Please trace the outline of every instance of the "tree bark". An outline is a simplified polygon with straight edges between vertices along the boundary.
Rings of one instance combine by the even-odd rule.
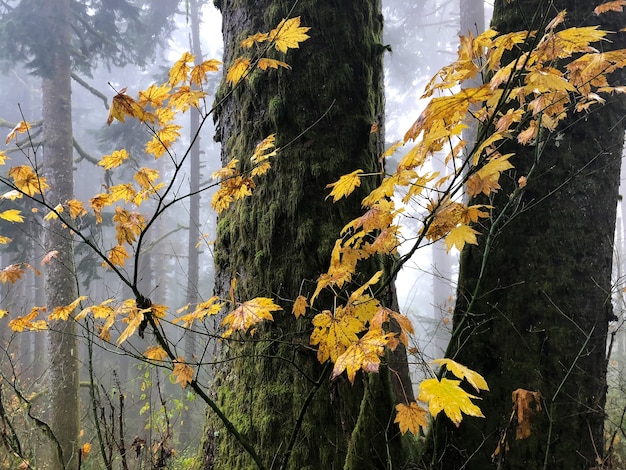
[[[400,468],[410,459],[393,423],[396,399],[389,369],[382,367],[379,375],[359,376],[352,387],[343,376],[330,383],[328,365],[320,365],[309,345],[313,312],[298,321],[289,313],[298,294],[311,295],[318,275],[327,270],[332,248],[344,223],[361,214],[360,199],[376,182],[365,179],[359,193],[334,205],[327,199],[326,185],[359,168],[367,173],[381,171],[378,156],[383,144],[382,54],[380,1],[376,0],[338,2],[330,0],[298,2],[290,14],[294,2],[222,0],[225,69],[243,52],[238,43],[248,35],[274,28],[286,15],[301,16],[303,25],[311,27],[310,38],[297,50],[290,51],[286,59],[293,69],[288,71],[253,72],[248,80],[227,97],[230,88],[223,84],[216,100],[225,99],[218,111],[218,139],[223,143],[222,158],[224,164],[237,157],[246,168],[257,142],[275,132],[281,148],[270,173],[261,178],[254,194],[219,217],[215,254],[217,294],[228,299],[231,278],[237,278],[236,298],[243,301],[259,295],[276,298],[286,311],[274,314],[274,321],[257,329],[253,339],[246,335],[224,343],[225,365],[216,382],[217,401],[245,437],[254,446],[265,468],[315,469],[320,468]],[[229,434],[209,419],[204,459],[206,468],[250,468],[256,466]],[[320,298],[314,307],[333,309],[330,299]],[[375,121],[381,127],[378,133],[370,132]],[[363,281],[374,272],[363,272]]]
[[[51,45],[48,69],[43,78],[44,158],[44,169],[50,188],[45,197],[54,206],[73,198],[72,125],[71,116],[70,5],[69,0],[50,0],[40,4],[53,35],[50,39]],[[57,462],[50,468],[78,469],[79,435],[79,405],[78,388],[79,384],[78,347],[75,322],[71,318],[67,321],[55,321],[50,326],[48,352],[50,360],[49,378],[50,384],[50,424],[62,451],[62,462]],[[46,301],[49,311],[55,307],[70,304],[77,296],[77,283],[74,262],[74,252],[71,232],[58,221],[53,220],[48,223],[46,234],[46,250],[57,250],[57,256],[50,262],[46,271]]]
[[[613,241],[624,130],[623,99],[609,96],[606,105],[593,108],[587,113],[574,115],[553,135],[541,135],[540,146],[522,147],[510,142],[500,152],[517,154],[512,161],[516,168],[501,178],[502,188],[494,199],[492,222],[499,217],[520,176],[526,176],[534,161],[538,164],[522,195],[515,213],[505,213],[504,224],[480,226],[483,235],[478,246],[468,247],[462,254],[453,336],[447,355],[484,375],[491,389],[478,404],[486,418],[466,418],[458,429],[446,424],[444,416],[436,420],[430,465],[434,468],[499,469],[589,469],[600,465],[604,456],[603,428],[606,387],[606,343],[608,322],[612,319],[611,284]],[[593,16],[589,2],[576,1],[536,2],[508,2],[501,0],[496,1],[492,27],[501,32],[537,28],[563,9],[567,9],[566,27],[582,25],[584,21],[600,23],[602,29],[617,31],[624,19],[624,13]],[[519,422],[513,410],[512,394],[517,388],[539,393],[541,398],[531,408],[529,437],[517,440]],[[620,37],[611,44],[603,43],[603,47],[624,47]],[[486,246],[489,231],[498,233]]]

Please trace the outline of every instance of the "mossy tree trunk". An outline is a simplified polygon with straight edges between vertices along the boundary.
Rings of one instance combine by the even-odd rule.
[[[50,33],[50,54],[47,60],[48,67],[43,77],[44,163],[45,173],[51,189],[46,194],[47,201],[54,206],[73,198],[73,169],[72,124],[71,117],[70,4],[69,0],[51,0],[42,3],[41,7],[44,11],[44,21]],[[50,468],[78,469],[79,435],[79,399],[78,395],[79,377],[77,332],[75,323],[71,318],[67,321],[57,321],[50,325],[48,353],[50,358],[49,381],[50,426],[62,449],[62,462],[51,463]],[[51,251],[55,250],[59,253],[50,262],[46,271],[46,301],[49,311],[55,307],[69,304],[77,298],[77,285],[72,237],[70,231],[59,222],[51,219],[46,230],[46,250]]]
[[[490,387],[478,404],[487,418],[467,418],[458,429],[445,424],[445,418],[439,418],[434,434],[433,468],[500,469],[580,469],[599,468],[604,448],[603,424],[606,387],[606,341],[608,324],[612,317],[611,280],[614,230],[624,132],[624,100],[610,96],[606,105],[593,108],[587,113],[574,115],[553,135],[541,135],[539,146],[521,147],[510,143],[500,152],[516,152],[512,162],[517,168],[502,178],[502,189],[491,203],[495,206],[492,221],[499,217],[520,177],[526,176],[533,163],[537,165],[517,204],[514,214],[507,213],[498,227],[490,225],[479,227],[483,235],[479,245],[465,250],[462,254],[453,336],[447,355],[484,375]],[[538,28],[541,17],[546,22],[564,8],[568,13],[566,26],[579,26],[588,20],[614,32],[622,26],[625,14],[612,13],[598,17],[591,13],[592,5],[585,1],[513,2],[498,0],[495,4],[493,28],[501,32]],[[520,425],[513,411],[512,393],[518,388],[540,393],[541,399],[530,407],[536,411],[530,418],[530,435],[525,439],[515,439]],[[604,43],[603,47],[624,47],[620,36],[612,36],[613,44]],[[490,231],[497,233],[489,246],[485,245]]]
[[[302,25],[310,26],[310,39],[288,54],[289,71],[255,72],[224,101],[218,112],[223,164],[236,157],[246,166],[258,141],[276,132],[279,146],[286,146],[273,163],[273,168],[259,183],[253,195],[219,217],[216,250],[217,293],[227,299],[231,278],[237,278],[236,298],[244,300],[257,296],[270,296],[280,302],[285,311],[274,315],[274,322],[257,329],[252,341],[248,335],[224,344],[226,362],[216,382],[217,402],[248,441],[254,446],[265,468],[319,469],[346,468],[399,468],[409,459],[392,419],[396,402],[390,371],[382,367],[380,375],[359,376],[353,387],[342,377],[330,383],[328,365],[320,365],[309,343],[312,313],[298,321],[290,314],[293,300],[300,294],[311,295],[318,275],[327,269],[333,244],[344,224],[361,213],[359,194],[333,205],[324,186],[359,168],[367,172],[380,172],[379,153],[382,146],[382,132],[371,133],[372,123],[383,124],[381,17],[379,0],[356,1],[304,0],[297,3],[291,16],[301,16]],[[293,1],[267,0],[254,1],[224,0],[221,4],[225,45],[225,68],[243,53],[238,43],[250,34],[271,29],[289,14]],[[205,468],[244,469],[256,466],[235,440],[211,418],[205,449]],[[328,299],[320,299],[315,308],[333,308]],[[376,183],[364,181],[361,196]],[[232,89],[223,84],[217,100]],[[360,280],[365,281],[373,272],[364,272]],[[298,136],[316,122],[303,136]]]

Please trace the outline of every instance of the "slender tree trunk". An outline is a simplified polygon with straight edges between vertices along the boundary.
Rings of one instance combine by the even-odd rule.
[[[499,216],[520,176],[525,176],[536,161],[537,166],[522,195],[516,213],[507,215],[505,224],[479,227],[483,235],[479,245],[467,248],[462,254],[453,336],[447,355],[484,375],[491,389],[478,404],[486,418],[466,418],[458,429],[447,425],[444,417],[438,418],[435,427],[432,467],[444,469],[580,469],[599,468],[604,452],[603,430],[606,387],[606,342],[608,322],[612,319],[611,280],[614,229],[624,131],[623,99],[610,96],[605,106],[594,108],[584,115],[574,115],[557,131],[559,137],[542,135],[537,146],[522,147],[509,143],[499,150],[503,153],[515,152],[513,172],[501,178],[502,188],[491,203],[494,207],[493,221]],[[566,26],[579,26],[585,21],[608,21],[601,28],[616,31],[624,20],[623,12],[594,17],[589,2],[575,1],[543,2],[539,1],[511,2],[500,0],[495,3],[493,28],[501,32],[537,28],[564,8],[568,13]],[[518,388],[539,394],[528,400],[525,418],[513,412],[512,394]],[[520,420],[530,423],[528,437],[520,438]],[[486,242],[490,230],[498,233],[487,247]],[[619,47],[615,42],[604,47]]]
[[[51,188],[46,194],[46,198],[54,205],[65,202],[73,197],[73,183],[70,57],[70,0],[50,0],[41,3],[54,35],[51,39],[50,68],[43,79],[43,108],[45,152],[44,157],[45,173]],[[55,468],[75,469],[78,465],[79,407],[78,389],[79,377],[76,325],[71,318],[67,321],[53,322],[49,334],[50,425],[62,449],[62,462],[57,462]],[[46,235],[46,250],[55,250],[59,253],[49,264],[46,273],[46,301],[49,310],[55,307],[71,303],[77,296],[77,282],[74,264],[74,253],[71,233],[57,221],[52,220],[48,224]]]
[[[228,97],[219,110],[218,136],[223,145],[223,164],[236,157],[246,166],[258,141],[276,132],[279,147],[288,144],[274,161],[272,170],[260,180],[253,196],[237,204],[219,218],[215,256],[217,293],[227,299],[231,278],[237,278],[236,299],[244,300],[261,295],[278,299],[285,311],[274,315],[275,321],[257,329],[253,340],[225,342],[225,365],[217,381],[217,401],[257,452],[265,468],[316,469],[338,469],[401,468],[410,459],[393,423],[396,399],[389,369],[382,367],[380,374],[360,375],[352,387],[343,376],[329,383],[329,367],[318,363],[314,352],[308,347],[312,314],[297,321],[290,312],[296,296],[312,294],[317,276],[328,269],[331,249],[344,223],[361,214],[359,193],[334,205],[327,199],[326,185],[337,180],[339,176],[359,168],[367,173],[380,171],[379,155],[383,142],[382,54],[380,1],[376,0],[335,2],[330,0],[303,0],[296,4],[291,16],[301,16],[303,25],[310,26],[310,39],[286,58],[293,70],[255,73]],[[250,2],[227,0],[221,2],[226,68],[243,52],[238,43],[248,35],[274,28],[290,11],[294,2],[277,0]],[[205,468],[240,469],[256,467],[227,432],[210,419],[205,448]],[[321,298],[315,307],[333,309],[331,300]],[[376,182],[365,179],[360,196]],[[223,84],[218,100],[230,89]],[[375,121],[380,127],[380,132],[370,132]]]

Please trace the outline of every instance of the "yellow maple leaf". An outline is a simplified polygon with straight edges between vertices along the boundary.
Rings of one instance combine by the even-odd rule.
[[[29,123],[25,121],[20,121],[9,133],[6,138],[6,144],[7,144],[14,138],[15,138],[17,142],[17,134],[20,133],[24,133],[28,131],[31,127]]]
[[[23,197],[22,193],[16,190],[11,190],[1,195],[0,198],[4,199],[13,200],[18,199]]]
[[[105,170],[107,170],[120,166],[129,156],[125,148],[120,150],[115,150],[112,154],[103,156],[97,165],[104,167]]]
[[[174,368],[172,374],[175,378],[175,383],[179,383],[183,389],[187,386],[187,384],[193,382],[194,371],[192,367],[186,364],[183,358],[179,357],[175,363]]]
[[[21,332],[25,330],[31,330],[38,331],[47,329],[47,323],[43,320],[33,321],[39,314],[46,311],[46,307],[36,307],[35,305],[27,315],[21,316],[11,320],[8,325],[11,330],[17,332]]]
[[[112,303],[114,299],[108,299],[98,305],[90,306],[84,309],[75,316],[75,320],[78,321],[84,319],[89,313],[93,314],[94,318],[99,319],[106,319],[112,316],[115,317],[115,311],[108,304]]]
[[[168,83],[172,86],[175,86],[181,83],[185,83],[187,81],[187,77],[191,69],[189,64],[193,62],[195,57],[189,51],[185,51],[180,59],[174,63],[172,67],[169,72],[169,79]]]
[[[171,94],[169,104],[175,108],[184,112],[191,107],[199,107],[199,100],[205,97],[206,93],[202,91],[193,89],[187,85],[179,87],[175,92]]]
[[[88,213],[84,207],[82,202],[75,199],[70,199],[66,203],[70,211],[71,218],[82,217]]]
[[[146,113],[133,98],[126,94],[126,88],[124,88],[113,97],[111,106],[107,120],[107,125],[109,125],[116,119],[121,122],[124,122],[126,116],[133,117],[142,120],[146,120]]]
[[[67,321],[71,314],[78,306],[81,302],[87,299],[87,296],[80,296],[70,304],[65,306],[58,306],[54,308],[52,312],[48,317],[48,321]]]
[[[9,314],[10,313],[6,310],[0,309],[0,319],[3,318]]]
[[[481,410],[470,400],[477,397],[467,393],[460,386],[460,380],[451,380],[443,378],[441,381],[434,379],[427,379],[421,382],[419,386],[419,400],[428,404],[429,410],[434,418],[443,410],[456,426],[459,426],[463,418],[462,413],[472,416],[479,417],[484,417]]]
[[[125,242],[131,245],[141,233],[145,225],[145,219],[143,215],[135,211],[130,212],[118,206],[116,208],[116,212],[112,219],[115,224],[116,232],[116,237],[119,245],[121,245]]]
[[[152,183],[160,176],[158,170],[152,169],[146,167],[142,167],[135,173],[134,178],[141,187],[145,189],[149,189],[153,187]]]
[[[415,402],[411,402],[408,406],[401,403],[395,406],[397,413],[394,422],[399,424],[400,431],[404,435],[407,431],[411,432],[414,436],[418,436],[420,428],[424,429],[428,427],[428,412]]]
[[[350,315],[344,315],[342,316],[334,315],[329,310],[325,310],[321,313],[316,315],[312,321],[314,328],[310,338],[310,345],[319,345],[317,355],[319,362],[324,363],[329,359],[334,363],[340,355],[344,353],[348,346],[359,341],[357,334],[364,330],[364,324],[360,320]]]
[[[17,222],[18,223],[22,223],[24,220],[23,216],[21,215],[21,211],[16,209],[9,209],[0,213],[0,219],[2,219],[13,223]]]
[[[152,346],[148,347],[144,353],[144,357],[151,360],[158,361],[163,361],[168,356],[166,351],[160,346]]]
[[[257,67],[264,71],[268,69],[268,68],[277,69],[280,67],[288,69],[291,69],[291,66],[284,62],[278,60],[266,58],[260,58],[257,63]]]
[[[350,383],[353,383],[357,370],[362,370],[369,373],[378,372],[380,362],[380,358],[384,353],[384,347],[394,335],[393,333],[384,334],[381,329],[374,329],[369,331],[361,338],[357,341],[349,345],[345,351],[337,357],[331,376],[331,380],[339,376],[345,369]]]
[[[127,250],[123,246],[119,245],[112,248],[109,253],[107,257],[111,263],[115,266],[124,266],[125,261],[129,256]],[[103,263],[103,266],[107,266],[106,263]]]
[[[0,271],[0,282],[13,284],[22,278],[25,272],[21,264],[11,264]]]
[[[137,308],[135,301],[127,302],[126,300],[125,305],[123,310],[128,313],[128,316],[122,320],[127,326],[118,339],[117,342],[118,345],[122,344],[125,341],[134,333],[144,320],[145,314],[151,309],[141,309]]]
[[[0,244],[7,244],[11,242],[12,240],[11,238],[3,236],[0,236]]]
[[[119,200],[123,200],[126,202],[131,202],[136,195],[136,191],[132,183],[128,183],[124,184],[120,184],[109,187],[109,192],[111,203]]]
[[[222,322],[222,326],[227,326],[227,330],[224,333],[223,337],[228,337],[235,331],[246,331],[253,326],[265,320],[274,321],[271,312],[283,310],[282,308],[274,303],[271,298],[258,297],[238,305],[236,309],[227,315]]]
[[[309,306],[306,297],[302,295],[299,295],[296,299],[293,306],[292,311],[293,315],[297,318],[306,314],[306,308]]]
[[[268,33],[260,33],[260,32],[253,35],[249,36],[239,44],[244,48],[249,48],[253,46],[255,43],[259,42],[265,42],[268,38]]]
[[[456,377],[460,379],[466,379],[470,385],[472,385],[476,391],[485,390],[490,390],[484,378],[480,374],[453,360],[448,358],[441,358],[431,361],[434,363],[444,366]]]
[[[5,164],[7,159],[9,159],[9,158],[5,153],[4,151],[0,151],[0,165],[4,165]]]
[[[31,167],[23,165],[20,166],[12,167],[7,174],[13,179],[15,186],[18,190],[31,197],[37,194],[41,194],[44,190],[50,188],[46,182],[46,178],[40,177],[35,173]]]
[[[251,162],[256,164],[268,159],[276,154],[277,150],[269,151],[275,148],[276,134],[271,134],[264,139],[258,144],[256,145],[255,149],[251,158]]]
[[[272,30],[269,34],[268,40],[273,43],[276,49],[281,52],[286,53],[289,48],[299,48],[299,43],[308,39],[309,37],[306,33],[310,28],[300,26],[300,17],[296,17],[289,19],[283,19],[276,28]]]
[[[467,225],[460,225],[453,228],[445,238],[445,243],[447,251],[450,251],[455,246],[460,252],[466,243],[477,245],[478,243],[476,237],[476,235],[480,233],[475,230]]]
[[[167,84],[163,84],[157,87],[153,82],[146,90],[139,91],[138,96],[138,102],[139,106],[143,107],[150,106],[154,108],[160,108],[163,104],[169,97],[169,92],[171,91],[171,87]]]
[[[361,183],[360,175],[364,170],[359,169],[348,174],[341,176],[339,180],[334,183],[328,184],[325,188],[333,188],[328,197],[333,196],[333,202],[337,202],[338,200],[351,194]]]
[[[190,78],[190,85],[200,87],[205,80],[206,82],[206,74],[209,72],[215,72],[219,71],[219,66],[222,62],[218,60],[214,59],[209,60],[205,61],[200,64],[195,66],[191,71]]]
[[[248,76],[251,68],[251,61],[247,58],[240,57],[235,60],[233,64],[229,69],[226,76],[226,81],[234,85],[244,78]]]
[[[209,300],[199,303],[194,311],[179,317],[173,320],[173,323],[177,323],[182,322],[185,328],[191,328],[194,321],[202,321],[205,317],[214,315],[220,312],[224,305],[217,296],[212,296]],[[187,308],[179,309],[178,313],[188,309],[188,305]]]

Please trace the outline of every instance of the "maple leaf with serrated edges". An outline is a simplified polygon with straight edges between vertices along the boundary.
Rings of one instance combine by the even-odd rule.
[[[23,316],[19,316],[16,318],[11,320],[8,325],[11,330],[17,332],[21,332],[25,330],[31,330],[38,331],[47,329],[47,323],[43,320],[33,321],[39,314],[46,311],[46,307],[33,307],[27,315]]]
[[[259,297],[238,305],[238,307],[224,318],[221,324],[228,327],[223,336],[228,337],[235,331],[246,331],[253,326],[265,320],[274,321],[271,312],[283,310],[282,308],[274,303],[272,299],[268,298]]]
[[[142,107],[151,106],[154,108],[158,108],[162,106],[165,101],[169,98],[169,92],[171,91],[171,87],[167,84],[164,84],[160,86],[156,86],[155,84],[151,84],[147,89],[139,92],[138,95],[138,104]]]
[[[224,305],[222,302],[219,302],[219,297],[214,296],[206,301],[199,303],[194,311],[173,320],[173,323],[183,322],[185,328],[191,328],[194,321],[202,321],[207,316],[211,316],[219,313]]]
[[[329,359],[334,363],[340,355],[344,353],[348,346],[359,341],[357,334],[364,330],[364,323],[352,316],[348,315],[341,316],[332,314],[328,309],[316,315],[312,321],[314,328],[310,338],[310,345],[318,345],[317,359],[322,363]]]
[[[57,320],[64,321],[68,320],[71,314],[78,306],[81,302],[87,299],[87,296],[80,296],[70,304],[65,306],[58,306],[54,308],[52,312],[48,317],[48,321],[53,321]]]
[[[99,166],[101,166],[106,170],[108,170],[120,166],[129,156],[125,148],[120,150],[115,150],[112,154],[103,156],[98,163]]]
[[[414,436],[418,436],[420,427],[424,429],[428,427],[428,412],[415,402],[412,402],[407,405],[401,403],[395,406],[397,413],[394,422],[399,424],[400,431],[404,435],[407,431],[412,433]]]
[[[255,43],[259,42],[265,42],[268,38],[268,33],[260,33],[260,32],[255,34],[248,37],[240,43],[241,47],[248,48],[252,47]]]
[[[90,205],[94,212],[96,219],[97,224],[102,222],[101,212],[105,206],[111,205],[113,202],[112,196],[106,193],[102,193],[95,196],[90,199]]]
[[[309,306],[306,297],[302,295],[299,295],[296,299],[293,306],[292,311],[293,315],[297,318],[306,314],[306,308]]]
[[[107,125],[109,125],[116,119],[121,122],[124,122],[126,116],[133,117],[141,120],[145,120],[146,114],[142,108],[133,98],[126,94],[126,88],[124,88],[113,97],[111,106],[107,120]]]
[[[175,383],[179,383],[183,389],[186,388],[187,384],[193,382],[194,371],[192,367],[186,364],[183,358],[179,357],[175,363],[174,368],[172,374],[175,378]]]
[[[159,171],[154,169],[143,167],[137,171],[133,177],[142,188],[147,189],[152,188],[152,184],[159,176]]]
[[[480,409],[470,400],[479,397],[466,393],[460,386],[460,380],[451,380],[443,378],[441,381],[434,379],[427,379],[421,382],[419,386],[419,400],[428,404],[429,410],[434,418],[443,410],[446,415],[451,419],[454,424],[458,427],[463,419],[462,413],[472,416],[479,417],[484,417]]]
[[[17,222],[18,223],[22,223],[24,220],[23,216],[21,215],[21,211],[16,209],[10,209],[2,212],[0,212],[0,219],[2,219],[13,223]]]
[[[124,266],[126,259],[130,257],[126,249],[123,246],[119,245],[112,248],[108,254],[107,259],[115,266]],[[102,263],[104,267],[109,266],[105,263]]]
[[[331,380],[338,377],[345,369],[350,383],[354,383],[354,379],[357,371],[362,370],[369,373],[378,372],[380,362],[380,358],[384,353],[384,348],[394,335],[393,333],[389,333],[385,334],[381,329],[372,329],[356,342],[349,345],[345,351],[337,357],[331,376]]]
[[[148,347],[144,353],[144,357],[150,360],[158,361],[162,361],[169,356],[166,351],[160,346],[152,346]]]
[[[325,188],[333,188],[328,197],[333,196],[333,203],[337,202],[338,200],[351,194],[355,189],[361,185],[360,175],[364,170],[358,169],[348,174],[341,176],[339,180],[334,183],[328,184]]]
[[[475,230],[467,225],[459,225],[451,230],[445,239],[446,250],[449,252],[455,246],[460,252],[466,243],[471,244],[477,245],[478,243],[476,237],[476,235],[480,233]]]
[[[476,391],[485,390],[490,390],[484,378],[480,374],[453,360],[448,358],[440,358],[432,361],[433,363],[445,366],[456,378],[467,380],[469,384],[473,386]]]
[[[195,57],[189,51],[185,51],[180,59],[176,61],[172,67],[169,72],[169,78],[168,82],[171,86],[175,86],[181,83],[185,83],[187,81],[187,77],[191,69],[189,64],[193,62]]]
[[[221,65],[221,61],[214,59],[209,60],[205,61],[200,64],[195,66],[191,71],[190,78],[190,85],[200,87],[205,80],[206,82],[206,76],[208,72],[215,72],[219,71],[219,65]]]
[[[235,60],[233,64],[229,69],[226,76],[226,81],[234,85],[248,75],[251,67],[251,63],[250,59],[240,57]]]
[[[276,49],[281,52],[286,53],[289,48],[299,48],[299,43],[308,39],[309,37],[306,33],[310,28],[300,26],[300,17],[296,17],[289,19],[283,19],[276,28],[272,30],[269,34],[268,40],[273,43]]]
[[[70,216],[73,218],[82,217],[88,213],[84,207],[82,202],[75,199],[71,199],[66,202],[70,212]]]
[[[136,195],[136,191],[132,183],[121,184],[115,185],[109,188],[109,194],[112,202],[123,200],[126,202],[130,202]]]
[[[25,272],[21,264],[11,264],[0,271],[0,282],[13,284],[22,278]]]
[[[199,100],[205,97],[206,93],[202,91],[192,89],[190,86],[186,85],[178,88],[176,92],[172,93],[170,99],[169,104],[179,110],[184,112],[191,107],[198,107],[199,103]]]
[[[12,167],[7,174],[13,179],[16,188],[20,191],[31,197],[36,194],[40,194],[45,190],[49,188],[49,186],[46,182],[46,178],[38,176],[31,167],[24,165]]]

